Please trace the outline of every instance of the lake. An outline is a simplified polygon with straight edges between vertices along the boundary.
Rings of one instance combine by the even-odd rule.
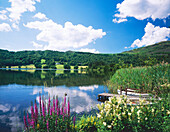
[[[20,131],[24,128],[23,120],[23,116],[24,110],[30,111],[31,101],[38,100],[40,92],[46,99],[50,95],[52,99],[52,97],[58,95],[60,102],[61,102],[66,92],[70,100],[71,112],[79,114],[86,112],[87,113],[96,108],[96,104],[101,103],[97,101],[97,94],[104,92],[108,92],[108,88],[104,85],[104,81],[109,79],[109,75],[96,75],[92,73],[87,73],[83,71],[75,71],[53,70],[37,70],[19,69],[21,70],[13,69],[9,70],[0,69],[0,132],[11,132]]]

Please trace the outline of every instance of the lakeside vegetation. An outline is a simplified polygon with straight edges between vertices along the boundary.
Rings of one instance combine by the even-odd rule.
[[[129,68],[119,69],[113,76],[110,81],[110,91],[114,91],[121,88],[119,87],[122,87],[122,89],[129,88],[133,88],[138,89],[138,92],[144,92],[153,93],[159,95],[163,92],[165,93],[168,92],[170,79],[169,74],[170,76],[170,65],[166,63],[161,63],[163,64],[159,64],[152,66],[147,66],[143,67]]]
[[[116,70],[118,66],[118,68],[122,68],[122,65],[120,65],[120,61],[124,63],[124,68],[127,67],[133,66],[134,67],[138,66],[153,65],[159,63],[163,61],[170,63],[170,61],[168,57],[170,53],[169,46],[170,48],[170,41],[165,41],[167,42],[162,42],[154,45],[143,48],[136,49],[132,51],[114,54],[97,54],[80,52],[70,51],[64,52],[45,50],[47,51],[20,51],[14,52],[0,49],[0,67],[4,67],[19,66],[19,69],[21,66],[25,66],[29,65],[33,67],[30,68],[46,68],[59,69],[63,68],[63,64],[64,65],[64,69],[73,69],[73,65],[75,70],[76,69],[81,68],[77,66],[89,66],[89,69],[93,68],[96,69],[107,69]],[[93,64],[98,63],[99,61],[100,63],[99,67],[94,68]],[[103,67],[100,66],[102,65]]]

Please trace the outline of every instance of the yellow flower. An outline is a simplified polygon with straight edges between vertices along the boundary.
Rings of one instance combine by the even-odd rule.
[[[37,125],[37,129],[39,129],[40,125],[38,123]]]
[[[96,122],[94,122],[94,125],[96,125]]]

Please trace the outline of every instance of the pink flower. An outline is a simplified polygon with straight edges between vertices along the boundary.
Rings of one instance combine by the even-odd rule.
[[[64,98],[64,108],[66,104],[66,95]]]
[[[50,110],[50,105],[51,101],[49,96],[48,105],[48,109],[47,107],[48,115]]]
[[[58,100],[58,95],[56,98],[56,111],[58,109],[58,105],[59,101]]]
[[[45,119],[46,114],[45,116],[45,105],[43,100],[42,102],[42,110],[43,116]]]
[[[48,132],[49,130],[49,120],[47,120],[47,124],[46,124]]]
[[[27,124],[25,115],[25,111],[24,114],[24,124],[26,128],[28,127]]]
[[[52,105],[50,108],[50,115],[52,115]]]
[[[40,107],[39,105],[40,109],[40,117],[41,115],[41,94],[39,92],[39,101]]]
[[[35,102],[34,106],[35,114],[35,118],[37,121],[38,117],[38,108],[36,103],[36,99]]]
[[[30,122],[28,111],[27,112],[27,118],[29,126],[31,124],[31,120]]]
[[[74,115],[73,122],[75,128],[75,123],[76,117]]]
[[[53,113],[55,113],[55,98],[53,98]]]
[[[31,118],[34,119],[34,113],[33,102],[31,102]]]
[[[68,116],[70,116],[70,103],[68,98]]]

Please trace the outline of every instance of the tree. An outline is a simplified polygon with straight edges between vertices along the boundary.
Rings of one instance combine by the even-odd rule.
[[[71,69],[71,66],[70,65],[65,63],[64,65],[64,69]]]

